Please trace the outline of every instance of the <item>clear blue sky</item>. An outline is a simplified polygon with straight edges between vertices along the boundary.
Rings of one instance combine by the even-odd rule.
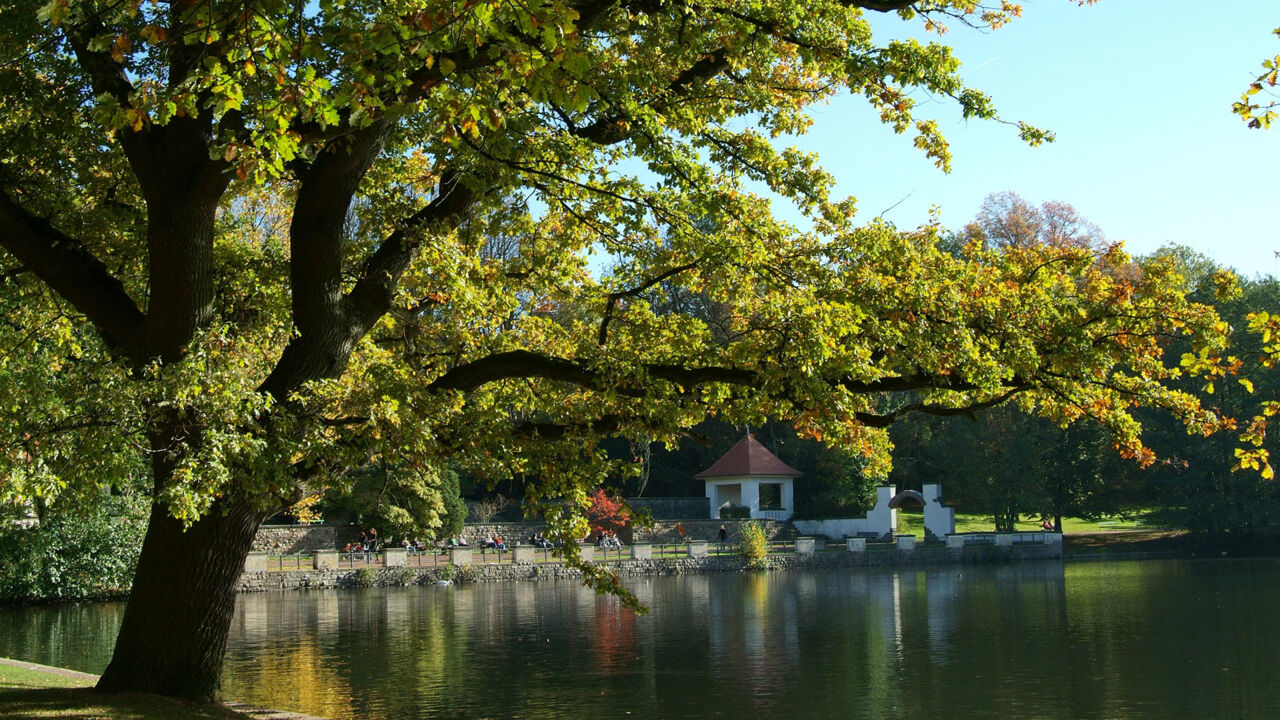
[[[961,120],[949,100],[917,96],[919,117],[934,116],[952,144],[953,172],[945,175],[911,145],[910,135],[898,136],[882,125],[862,100],[844,97],[815,110],[815,127],[795,144],[820,153],[823,165],[839,179],[839,194],[858,197],[861,218],[869,220],[910,195],[884,216],[904,228],[925,222],[930,206],[940,206],[944,225],[957,228],[972,219],[986,194],[1011,189],[1034,204],[1049,200],[1066,201],[1137,255],[1170,243],[1185,244],[1247,275],[1280,273],[1280,225],[1275,210],[1280,201],[1280,126],[1268,131],[1249,130],[1229,109],[1266,58],[1280,52],[1280,42],[1269,32],[1280,24],[1280,0],[1230,0],[1218,4],[1184,0],[1102,0],[1095,6],[1078,7],[1070,0],[1027,0],[1023,17],[993,34],[956,26],[939,40],[955,47],[965,82],[992,95],[1003,117],[1054,130],[1057,142],[1032,149],[1019,141],[1015,128],[990,122]],[[894,17],[875,21],[883,37],[917,32],[918,24],[906,25]]]

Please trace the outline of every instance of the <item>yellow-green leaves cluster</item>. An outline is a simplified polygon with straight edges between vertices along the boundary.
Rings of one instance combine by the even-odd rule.
[[[1257,76],[1241,96],[1240,100],[1233,104],[1233,112],[1242,118],[1252,129],[1267,129],[1276,118],[1277,114],[1274,109],[1278,103],[1274,100],[1269,101],[1259,98],[1260,94],[1275,96],[1274,89],[1280,76],[1280,55],[1262,62],[1263,72]],[[1276,28],[1272,33],[1280,37],[1280,28]]]

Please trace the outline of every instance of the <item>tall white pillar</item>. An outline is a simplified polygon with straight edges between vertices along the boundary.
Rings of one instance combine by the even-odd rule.
[[[759,481],[744,479],[741,484],[741,504],[750,509],[750,515],[753,519],[758,516],[760,508],[759,503]]]

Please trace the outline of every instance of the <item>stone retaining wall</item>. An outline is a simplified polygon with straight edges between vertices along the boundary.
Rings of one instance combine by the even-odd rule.
[[[1008,546],[972,546],[961,548],[948,548],[940,546],[918,546],[912,551],[851,552],[844,550],[821,552],[809,555],[789,554],[771,555],[764,560],[764,567],[770,569],[829,569],[1003,562],[1062,558],[1062,545],[1026,545]],[[364,572],[348,569],[271,572],[245,572],[240,579],[239,591],[246,592],[277,590],[338,588],[361,586],[365,580],[371,586],[394,586],[435,583],[444,567],[420,568],[411,567],[371,568]],[[700,558],[672,558],[610,561],[608,565],[624,576],[668,575],[689,573],[736,572],[746,569],[744,561],[734,556],[711,556]],[[515,564],[472,564],[462,571],[458,582],[494,582],[568,578],[581,578],[581,572],[558,563]]]
[[[647,510],[655,521],[669,520],[673,521],[688,518],[710,518],[709,503],[709,497],[640,497],[626,499],[627,503],[633,508]]]
[[[507,522],[469,523],[465,525],[461,534],[473,547],[477,547],[482,539],[486,539],[495,533],[501,536],[507,546],[512,546],[517,542],[526,540],[530,535],[536,532],[545,533],[546,527],[542,521],[528,521],[524,522]]]
[[[279,555],[307,553],[323,549],[339,549],[348,543],[358,540],[361,528],[355,525],[264,525],[259,529],[251,551]],[[739,536],[739,526],[744,520],[704,519],[669,520],[657,521],[652,530],[632,529],[619,533],[620,540],[629,545],[634,542],[663,543],[671,544],[691,540],[705,540],[715,542],[720,525],[724,524],[733,540]],[[542,521],[512,522],[468,523],[461,534],[473,547],[478,547],[480,541],[496,533],[502,536],[509,546],[525,540],[535,532],[545,533],[546,527]],[[759,520],[764,526],[767,537],[772,540],[786,537],[789,532],[788,523],[771,520]],[[399,545],[400,537],[392,537],[381,537],[384,544]],[[678,527],[684,529],[684,536],[679,533]]]
[[[359,538],[360,527],[350,525],[337,525],[317,524],[315,525],[264,525],[260,527],[253,543],[252,550],[256,552],[265,552],[275,555],[302,553],[325,549],[336,549]]]

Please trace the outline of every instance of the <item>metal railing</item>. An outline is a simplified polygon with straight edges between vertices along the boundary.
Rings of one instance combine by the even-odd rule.
[[[405,555],[405,565],[416,568],[445,566],[450,564],[450,547],[428,547],[422,550],[408,549]],[[267,555],[266,567],[267,571],[304,571],[314,569],[314,552]],[[380,551],[336,552],[336,564],[339,569],[380,568],[385,566],[385,555]],[[473,564],[513,564],[515,560],[514,546],[503,550],[471,546],[471,560]],[[689,557],[690,542],[667,542],[663,543],[650,543],[652,559],[676,559]],[[595,562],[613,562],[630,560],[632,556],[631,545],[615,546],[589,546]],[[725,542],[706,541],[707,557],[726,557],[738,554],[737,539],[732,537]],[[532,550],[533,562],[548,563],[561,562],[554,548],[521,546]],[[795,539],[775,539],[768,542],[769,554],[787,554],[797,552]],[[828,543],[826,550],[845,550],[842,544]]]
[[[293,553],[295,554],[269,555],[267,559],[267,569],[271,571],[301,570],[312,569],[314,565],[313,555],[309,553]]]

